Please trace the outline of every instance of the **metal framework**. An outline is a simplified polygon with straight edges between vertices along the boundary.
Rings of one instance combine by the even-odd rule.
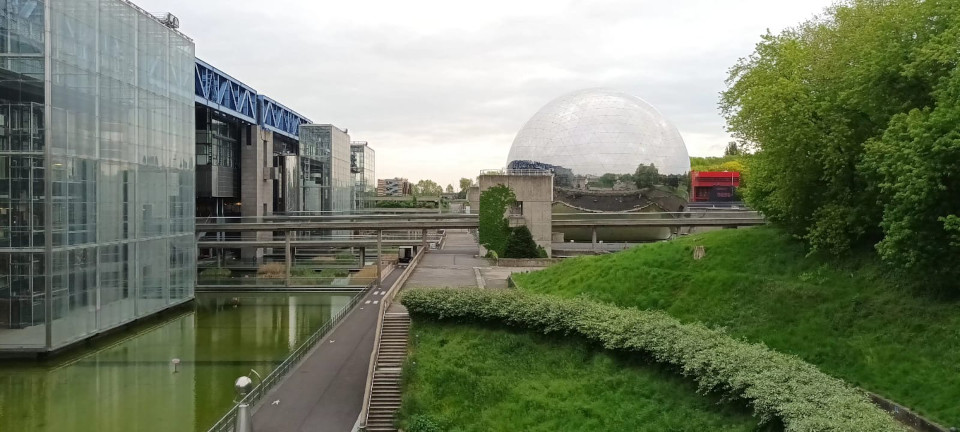
[[[258,95],[259,119],[259,125],[265,129],[269,130],[294,139],[299,139],[299,128],[301,124],[309,124],[311,121],[292,110],[286,107],[270,98],[263,95]]]
[[[197,102],[234,116],[252,124],[258,124],[257,117],[257,92],[253,89],[214,67],[196,58],[195,89],[195,94]]]

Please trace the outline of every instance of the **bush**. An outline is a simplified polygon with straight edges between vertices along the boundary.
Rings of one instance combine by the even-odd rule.
[[[257,276],[263,278],[286,278],[286,265],[282,263],[269,263],[260,266],[257,271]]]
[[[547,258],[549,257],[547,252],[543,247],[538,245],[537,248],[537,257],[540,258]]]
[[[508,290],[435,290],[415,289],[405,292],[401,301],[413,315],[421,314],[450,319],[497,321],[550,333],[577,334],[601,343],[605,348],[645,352],[659,361],[679,367],[684,375],[694,377],[703,392],[721,391],[750,400],[762,423],[777,418],[782,420],[787,431],[905,431],[892,418],[871,403],[864,394],[840,380],[829,376],[798,358],[773,351],[765,346],[736,340],[722,332],[697,324],[684,324],[662,312],[620,308],[580,299],[563,299]]]
[[[232,273],[231,270],[224,268],[209,268],[202,270],[199,274],[199,279],[215,279],[226,278],[230,277]]]
[[[510,233],[509,222],[504,216],[507,207],[515,202],[516,198],[512,189],[504,185],[496,185],[480,194],[478,216],[478,242],[487,249],[496,251],[498,255],[504,256],[508,237]]]
[[[539,257],[538,246],[534,241],[530,232],[526,226],[521,226],[512,230],[507,240],[504,255],[505,258],[535,258]]]
[[[408,427],[409,432],[442,432],[445,430],[439,424],[439,423],[429,416],[421,415],[417,415],[412,418],[409,428]]]

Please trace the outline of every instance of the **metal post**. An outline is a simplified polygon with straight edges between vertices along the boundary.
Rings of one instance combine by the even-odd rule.
[[[235,382],[235,391],[237,394],[237,414],[234,432],[253,432],[252,410],[249,405],[244,400],[247,395],[253,390],[253,382],[248,376],[240,376]]]
[[[377,233],[377,287],[382,289],[382,230],[378,230]]]
[[[291,272],[292,261],[291,242],[291,233],[289,230],[285,232],[285,286],[290,286]]]

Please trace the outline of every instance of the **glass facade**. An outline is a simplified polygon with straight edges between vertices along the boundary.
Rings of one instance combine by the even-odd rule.
[[[358,209],[371,208],[375,206],[375,199],[377,192],[377,187],[375,172],[375,151],[365,142],[360,141],[351,143],[351,170],[354,180],[353,192],[354,194],[354,201],[353,208]]]
[[[0,49],[0,147],[0,349],[51,350],[192,298],[195,274],[194,203],[195,166],[193,92],[194,42],[123,0],[70,0],[0,1]]]
[[[302,210],[310,212],[343,212],[351,210],[353,202],[353,177],[351,173],[351,152],[349,135],[332,125],[311,125],[300,125],[300,153],[303,191]]]

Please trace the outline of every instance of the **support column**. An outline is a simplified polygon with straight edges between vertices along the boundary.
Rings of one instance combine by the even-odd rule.
[[[291,244],[291,233],[288,229],[285,233],[285,286],[290,286],[291,272],[292,261]]]
[[[592,249],[596,249],[597,243],[597,229],[595,225],[593,228],[592,226]]]
[[[359,250],[359,267],[362,268],[365,266],[366,256],[366,248],[364,247],[360,247]]]
[[[377,287],[382,289],[382,230],[378,230],[377,233]]]
[[[427,251],[427,229],[422,229],[422,242],[421,246],[423,251]]]

